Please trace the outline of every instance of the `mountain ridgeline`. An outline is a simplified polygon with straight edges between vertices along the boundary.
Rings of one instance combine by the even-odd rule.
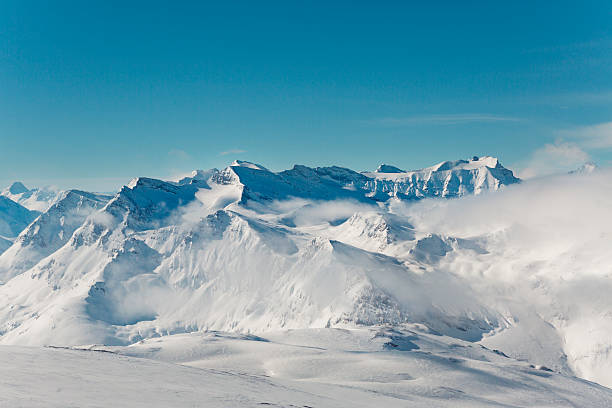
[[[418,271],[436,264],[446,253],[467,248],[483,252],[476,244],[415,230],[408,220],[392,212],[392,203],[431,197],[458,197],[496,190],[519,181],[493,157],[446,162],[414,172],[383,164],[377,171],[361,173],[339,167],[296,167],[276,174],[259,165],[238,160],[223,170],[198,170],[176,182],[141,177],[133,180],[113,196],[71,190],[46,195],[15,182],[2,195],[14,208],[1,214],[13,228],[6,249],[0,256],[0,343],[41,344],[126,344],[159,334],[207,329],[257,331],[279,328],[321,327],[350,324],[366,325],[417,322],[443,333],[474,341],[498,326],[499,314],[482,306],[466,284],[453,276],[437,273],[425,276]],[[44,209],[40,215],[22,206],[19,202]],[[453,298],[443,295],[449,292],[462,294]]]
[[[190,177],[186,177],[179,181],[180,185],[196,182],[208,188],[211,184],[237,184],[243,187],[243,201],[254,200],[279,200],[292,198],[320,199],[325,200],[343,198],[350,198],[358,200],[386,201],[391,198],[408,199],[406,200],[439,197],[456,197],[496,190],[504,186],[521,182],[513,174],[511,170],[505,169],[495,157],[475,157],[471,160],[446,161],[431,167],[413,171],[404,171],[394,166],[382,165],[374,172],[358,172],[337,166],[312,168],[296,164],[292,169],[274,173],[259,165],[237,160],[224,170],[197,171]]]

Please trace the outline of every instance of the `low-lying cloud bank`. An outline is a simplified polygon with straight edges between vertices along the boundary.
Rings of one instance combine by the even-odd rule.
[[[506,188],[498,193],[452,200],[424,200],[415,204],[394,203],[391,210],[409,218],[417,229],[461,238],[476,239],[486,247],[487,255],[464,251],[448,257],[439,267],[469,280],[493,308],[507,308],[510,329],[522,326],[523,334],[514,338],[506,336],[500,347],[520,349],[523,355],[535,354],[530,358],[538,358],[543,346],[533,341],[551,324],[559,336],[557,355],[551,357],[561,364],[565,361],[576,374],[608,386],[612,386],[612,299],[609,295],[612,290],[612,172],[606,169],[587,174],[576,174],[539,178]],[[540,320],[545,323],[538,326],[535,322]]]
[[[424,230],[467,238],[472,236],[489,235],[497,232],[522,229],[524,233],[515,236],[517,245],[523,246],[522,239],[532,241],[534,232],[542,239],[542,244],[553,241],[560,241],[578,243],[608,235],[612,225],[610,214],[612,207],[612,170],[600,170],[590,174],[572,174],[535,179],[508,187],[499,192],[451,200],[424,200],[414,204],[398,202],[391,207],[392,211],[410,218],[417,228]]]

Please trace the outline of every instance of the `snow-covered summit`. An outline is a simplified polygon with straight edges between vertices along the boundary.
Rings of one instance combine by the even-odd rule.
[[[426,173],[451,171],[474,170],[483,168],[496,169],[505,169],[501,164],[497,158],[490,156],[483,156],[481,157],[475,156],[468,160],[463,159],[451,161],[443,161],[432,166],[420,169],[408,171],[402,170],[394,166],[386,165],[384,164],[378,167],[374,173],[410,174],[419,173]],[[380,177],[385,177],[381,175]]]
[[[472,194],[479,194],[484,191],[496,190],[506,185],[516,183],[520,181],[494,157],[485,156],[466,160],[448,161],[420,170],[406,171],[394,166],[383,164],[374,173],[360,173],[340,166],[320,167],[312,167],[297,165],[290,169],[275,173],[261,165],[250,162],[237,160],[221,171],[214,169],[206,171],[198,170],[191,175],[180,180],[178,184],[198,182],[203,186],[220,185],[232,185],[240,187],[243,203],[250,200],[259,201],[280,200],[295,197],[323,200],[341,198],[348,198],[360,201],[385,201],[394,197],[402,199],[416,199],[428,197],[454,197]]]
[[[203,187],[207,186],[207,182],[214,174],[218,174],[219,170],[215,168],[208,170],[196,170],[192,171],[189,175],[182,177],[176,180],[175,183],[179,185],[192,184],[198,184]]]
[[[28,191],[30,190],[26,188],[24,184],[18,181],[17,181],[13,183],[8,187],[4,190],[8,193],[13,194],[20,194]]]
[[[95,194],[77,190],[68,190],[60,193],[52,206],[37,218],[21,232],[12,245],[6,252],[0,254],[0,283],[30,268],[43,258],[51,254],[65,244],[77,228],[81,226],[87,217],[100,208],[109,200],[110,196]]]
[[[441,171],[466,170],[471,170],[486,167],[493,169],[494,168],[500,168],[502,167],[498,159],[494,157],[488,156],[481,156],[483,157],[474,156],[472,159],[468,160],[444,161],[424,170]]]
[[[268,171],[264,166],[254,163],[246,161],[238,160],[234,160],[230,165],[230,167],[240,167],[247,168],[255,170]]]
[[[136,230],[152,228],[161,226],[165,221],[177,208],[194,200],[198,186],[190,183],[186,184],[179,184],[146,177],[139,177],[131,180],[129,184],[125,186],[105,205],[101,211],[112,216],[116,222],[125,227]]]
[[[497,158],[488,156],[479,157],[475,156],[470,160],[444,161],[433,166],[417,170],[400,172],[392,171],[384,172],[378,171],[362,174],[375,180],[370,187],[377,197],[423,198],[428,197],[454,197],[472,194],[476,195],[488,190],[496,190],[506,185],[518,183],[520,180],[514,176],[513,172],[503,167]]]
[[[386,164],[381,164],[375,171],[375,173],[403,173],[406,171],[394,166]]]
[[[43,212],[49,208],[55,199],[59,192],[60,191],[49,187],[40,189],[38,188],[28,189],[22,182],[16,181],[0,192],[0,195],[8,198],[31,210],[36,211]]]

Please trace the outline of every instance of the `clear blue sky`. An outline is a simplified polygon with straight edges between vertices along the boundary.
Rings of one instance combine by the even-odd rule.
[[[296,164],[317,165],[337,164],[358,170],[373,169],[382,161],[406,168],[418,168],[444,160],[487,154],[499,156],[504,164],[534,176],[589,160],[607,166],[612,160],[612,2],[484,2],[270,2],[48,1],[0,0],[0,184],[19,179],[27,183],[110,190],[137,176],[167,177],[197,168],[223,167],[235,158],[258,162],[277,171]]]

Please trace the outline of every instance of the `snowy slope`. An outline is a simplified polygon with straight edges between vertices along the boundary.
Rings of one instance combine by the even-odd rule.
[[[29,210],[21,205],[3,196],[0,196],[0,238],[3,238],[3,241],[8,241],[16,236],[36,218],[39,214],[38,212]]]
[[[510,359],[490,350],[450,338],[433,335],[415,327],[375,328],[354,330],[322,329],[270,332],[264,337],[215,332],[174,335],[145,340],[128,347],[109,347],[89,346],[78,350],[0,346],[0,375],[11,382],[0,382],[0,405],[38,407],[93,406],[138,407],[190,407],[194,406],[243,407],[277,406],[288,407],[406,407],[488,407],[493,406],[516,407],[608,407],[612,402],[612,391],[598,385]]]
[[[10,199],[33,211],[44,212],[49,208],[55,199],[59,192],[60,191],[52,188],[44,188],[40,189],[38,188],[28,189],[22,182],[15,182],[0,192],[0,195]]]
[[[2,237],[0,237],[0,254],[10,247],[13,243],[14,242],[10,239]]]
[[[74,231],[83,224],[86,218],[108,201],[111,197],[75,190],[68,190],[59,194],[54,204],[31,224],[20,233],[11,247],[0,255],[0,282],[3,282],[35,265],[39,261],[62,247],[69,239]]]
[[[122,216],[103,220],[104,224],[91,219],[78,229],[66,245],[27,272],[8,281],[0,290],[8,303],[23,305],[18,309],[0,311],[0,317],[20,329],[7,331],[1,339],[3,343],[40,344],[56,343],[65,344],[96,343],[125,344],[162,333],[190,331],[205,329],[258,331],[282,328],[320,327],[356,322],[360,324],[423,322],[441,332],[476,341],[493,328],[496,315],[486,311],[463,283],[450,276],[432,274],[426,278],[390,257],[365,251],[336,241],[294,233],[230,211],[218,211],[193,224],[163,227],[153,230],[131,230],[130,226],[143,226],[131,221],[131,212],[118,212],[121,194],[104,208]],[[453,298],[443,296],[450,291],[464,294]],[[129,195],[140,195],[136,185]],[[172,202],[174,195],[157,204]],[[165,219],[156,219],[163,226]]]

